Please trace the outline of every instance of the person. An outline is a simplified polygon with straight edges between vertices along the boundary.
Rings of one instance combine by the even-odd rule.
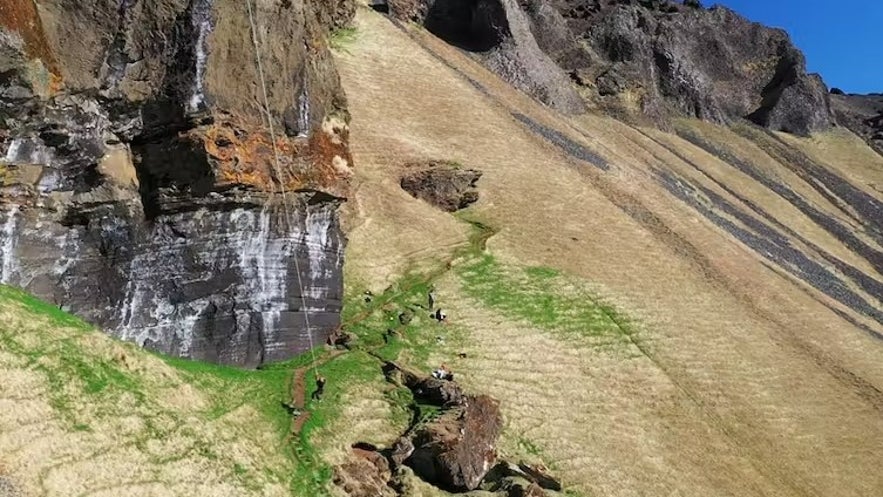
[[[435,318],[438,322],[442,322],[446,321],[447,317],[443,310],[439,308],[435,312],[434,316]]]
[[[316,388],[312,395],[312,399],[317,401],[321,400],[321,398],[324,393],[324,388],[326,383],[326,379],[323,376],[319,375],[316,378]]]
[[[443,363],[439,368],[432,372],[432,376],[438,379],[450,381],[453,381],[453,374],[448,367]]]

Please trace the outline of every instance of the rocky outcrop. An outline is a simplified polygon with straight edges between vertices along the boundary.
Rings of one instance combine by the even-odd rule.
[[[578,113],[586,106],[576,102],[578,93],[588,103],[624,117],[643,116],[663,125],[670,117],[687,116],[720,123],[747,118],[762,126],[801,135],[828,129],[834,121],[825,86],[818,75],[807,74],[804,55],[794,46],[784,31],[752,23],[727,8],[716,6],[708,10],[666,0],[389,0],[393,15],[423,23],[429,30],[453,44],[468,50],[504,79],[542,101],[565,112]]]
[[[402,188],[414,197],[425,201],[447,212],[453,212],[467,207],[478,200],[479,194],[476,188],[478,180],[482,177],[482,172],[472,169],[464,169],[455,164],[433,162],[426,164],[415,164],[409,165],[400,182]]]
[[[442,488],[452,491],[466,491],[476,489],[497,460],[495,446],[502,427],[502,419],[499,408],[499,403],[487,396],[467,397],[463,405],[445,411],[436,419],[417,430],[412,437],[414,451],[406,462],[421,478]]]
[[[392,362],[387,362],[384,367],[384,371],[387,377],[391,382],[408,388],[416,398],[433,405],[444,407],[460,405],[465,397],[458,383],[448,380],[444,380],[429,376],[423,376]]]
[[[346,462],[334,468],[333,482],[351,497],[394,497],[398,495],[389,485],[392,475],[388,462],[379,452],[353,448]]]
[[[0,8],[0,216],[0,281],[24,288],[83,317],[115,335],[170,354],[247,366],[288,357],[309,347],[304,315],[309,310],[317,344],[339,323],[343,242],[336,206],[346,197],[350,164],[346,103],[326,42],[327,32],[345,24],[353,13],[353,1],[185,0],[119,1],[8,0]],[[259,33],[253,38],[251,19]]]
[[[456,382],[423,376],[393,362],[386,362],[382,368],[387,379],[398,387],[409,389],[414,397],[412,424],[390,448],[380,451],[367,444],[355,444],[354,454],[362,454],[367,450],[373,454],[362,458],[373,462],[368,464],[353,457],[335,469],[335,483],[351,496],[369,495],[363,491],[376,492],[370,495],[387,495],[389,489],[394,489],[397,495],[409,495],[410,482],[414,476],[448,491],[459,493],[477,490],[497,461],[496,443],[502,429],[503,421],[498,401],[486,395],[465,396]],[[368,487],[353,483],[360,474]],[[494,491],[507,492],[501,485],[496,484]],[[386,459],[382,462],[378,462],[381,453]],[[516,467],[507,463],[500,463],[508,467]],[[385,478],[385,485],[378,485]],[[426,406],[432,406],[427,412]]]
[[[551,2],[527,0],[527,10],[532,13],[535,33],[548,33],[538,37],[539,43],[601,106],[625,112],[638,112],[660,120],[670,115],[684,115],[721,123],[746,117],[768,128],[799,134],[806,134],[827,129],[832,120],[824,84],[817,75],[807,75],[804,57],[784,31],[752,23],[725,7],[716,6],[709,10],[685,6],[666,1],[642,1],[558,0]]]
[[[538,466],[521,463],[517,465],[503,461],[498,464],[486,475],[482,487],[492,491],[505,493],[509,497],[523,497],[527,496],[540,497],[548,495],[546,490],[558,492],[562,491],[562,485],[558,480],[550,475],[546,469]]]
[[[855,95],[836,94],[832,91],[831,99],[833,108],[838,122],[866,140],[874,150],[883,155],[883,94]]]
[[[539,46],[531,32],[530,20],[516,0],[389,0],[391,12],[398,17],[423,24],[428,30],[450,43],[466,50],[512,85],[559,111],[569,114],[585,112],[584,103],[569,81],[567,76]]]

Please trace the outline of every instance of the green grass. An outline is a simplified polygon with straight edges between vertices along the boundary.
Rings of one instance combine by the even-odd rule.
[[[346,49],[356,41],[358,34],[357,28],[351,27],[344,27],[335,30],[331,33],[329,41],[331,48],[338,51],[346,51]]]
[[[23,291],[4,285],[0,285],[0,299],[13,301],[22,304],[29,311],[49,319],[55,324],[61,326],[80,329],[85,331],[93,329],[90,325],[78,318],[65,312],[55,305],[42,301]]]
[[[0,347],[25,360],[25,367],[41,372],[45,376],[49,389],[49,403],[68,423],[71,430],[80,431],[88,428],[88,424],[78,418],[75,405],[82,400],[82,396],[93,397],[97,403],[104,398],[118,399],[122,395],[130,395],[139,403],[143,398],[144,392],[136,378],[117,363],[114,358],[98,357],[86,350],[79,339],[92,330],[90,326],[81,320],[66,313],[57,307],[11,287],[0,286],[0,301],[12,302],[19,305],[25,312],[49,321],[51,325],[68,330],[66,334],[52,335],[48,332],[39,332],[39,340],[26,340],[6,324],[0,325]]]
[[[339,362],[340,358],[328,362],[319,369],[329,380],[325,398],[319,403],[308,403],[306,408],[311,411],[311,418],[304,426],[299,436],[289,439],[292,417],[285,405],[290,402],[292,370],[311,365],[314,356],[317,362],[325,360],[329,355],[328,351],[319,349],[313,354],[306,352],[290,360],[266,365],[254,371],[177,358],[163,357],[164,361],[180,371],[190,383],[197,386],[208,396],[213,403],[205,413],[208,419],[218,418],[244,405],[252,406],[271,424],[279,439],[281,448],[292,461],[287,473],[271,474],[274,480],[287,481],[294,495],[325,495],[331,478],[331,468],[322,461],[311,441],[311,434],[339,413],[340,385],[344,384],[341,371],[349,368],[345,361]],[[307,391],[314,382],[311,372],[306,379]],[[239,479],[249,482],[249,475],[242,474]],[[350,371],[358,371],[354,366]]]
[[[458,266],[457,270],[467,294],[489,307],[497,310],[507,316],[526,321],[535,326],[556,332],[568,338],[591,337],[609,339],[616,342],[630,342],[634,330],[629,320],[612,306],[602,302],[599,298],[586,291],[573,292],[571,282],[554,269],[535,267],[528,268],[504,267],[490,253],[473,256],[466,264]],[[566,286],[569,291],[555,291]]]

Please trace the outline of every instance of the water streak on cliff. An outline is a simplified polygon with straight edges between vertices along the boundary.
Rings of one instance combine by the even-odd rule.
[[[194,0],[192,7],[192,15],[191,20],[192,26],[197,34],[194,50],[195,65],[194,70],[194,79],[192,91],[188,104],[188,110],[192,112],[198,111],[205,103],[204,84],[204,80],[208,55],[208,47],[207,39],[213,28],[211,16],[211,0]]]
[[[0,236],[2,236],[2,250],[0,268],[0,282],[5,284],[9,282],[15,270],[16,264],[15,250],[16,232],[16,219],[20,209],[18,205],[13,205],[6,213],[6,219],[0,232]]]

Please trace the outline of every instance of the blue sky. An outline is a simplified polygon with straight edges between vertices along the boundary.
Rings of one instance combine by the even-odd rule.
[[[757,22],[786,29],[797,46],[804,51],[807,57],[809,72],[819,72],[830,87],[838,87],[849,93],[883,92],[883,0],[704,0],[703,5],[722,4]]]

